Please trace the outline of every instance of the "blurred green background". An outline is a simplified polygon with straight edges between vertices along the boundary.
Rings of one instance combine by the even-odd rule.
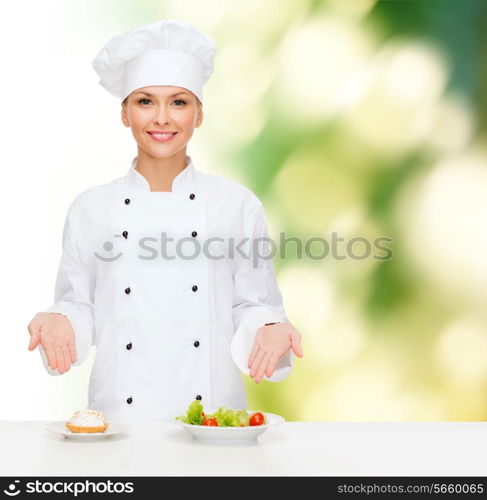
[[[243,182],[263,200],[272,236],[331,239],[334,232],[342,239],[341,252],[355,238],[391,237],[392,258],[386,261],[375,258],[298,258],[290,244],[285,258],[274,258],[278,281],[290,320],[302,333],[305,358],[296,360],[294,373],[280,384],[246,382],[250,406],[284,415],[288,420],[485,420],[487,416],[487,145],[487,2],[483,0],[429,1],[320,0],[175,1],[91,1],[84,2],[86,18],[101,39],[162,18],[182,18],[210,34],[218,44],[214,73],[205,88],[204,122],[187,148],[198,167]],[[354,253],[361,254],[364,248],[355,242]]]

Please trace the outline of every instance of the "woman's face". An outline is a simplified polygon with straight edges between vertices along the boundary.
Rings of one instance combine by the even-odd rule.
[[[203,117],[203,112],[195,95],[185,88],[173,86],[151,86],[138,89],[130,94],[122,107],[121,115],[124,125],[131,128],[133,136],[139,147],[152,157],[161,158],[170,157],[185,147],[191,138],[195,128],[201,125]],[[163,135],[157,135],[156,132],[171,132],[176,133],[168,139]]]

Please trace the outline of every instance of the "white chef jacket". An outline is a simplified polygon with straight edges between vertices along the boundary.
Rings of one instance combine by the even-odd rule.
[[[236,330],[253,336],[258,328],[269,322],[288,321],[277,284],[271,259],[246,259],[231,250],[232,238],[236,245],[247,237],[249,244],[257,238],[268,237],[268,229],[262,204],[253,192],[237,182],[197,170],[187,154],[185,168],[174,178],[171,192],[151,192],[147,179],[135,169],[137,157],[133,159],[126,175],[111,182],[88,189],[76,197],[69,207],[63,230],[63,248],[55,286],[55,303],[45,312],[60,312],[67,316],[74,328],[77,354],[76,367],[87,358],[92,345],[96,345],[96,355],[90,379],[88,407],[103,412],[107,419],[131,421],[140,420],[171,419],[185,411],[192,400],[198,398],[207,409],[223,405],[232,408],[248,408],[241,373],[232,359],[231,344]],[[204,241],[212,241],[208,247],[212,256],[222,258],[207,258],[202,252],[194,259],[198,241],[202,249]],[[290,352],[280,360],[279,368],[291,370],[294,355]],[[45,354],[41,346],[44,365],[50,374],[60,374],[48,366]],[[166,235],[164,253],[161,245],[162,233]]]

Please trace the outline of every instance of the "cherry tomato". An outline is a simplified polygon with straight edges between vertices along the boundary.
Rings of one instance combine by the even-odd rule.
[[[260,412],[255,412],[257,413],[252,414],[249,420],[249,425],[252,426],[257,426],[262,425],[265,423],[265,419],[263,414]]]
[[[208,426],[218,426],[218,422],[217,422],[216,418],[207,418],[203,423],[203,425]]]

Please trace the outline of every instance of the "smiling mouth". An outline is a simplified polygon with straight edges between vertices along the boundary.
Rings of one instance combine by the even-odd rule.
[[[155,141],[160,142],[167,142],[171,140],[177,133],[155,133],[147,132]]]

